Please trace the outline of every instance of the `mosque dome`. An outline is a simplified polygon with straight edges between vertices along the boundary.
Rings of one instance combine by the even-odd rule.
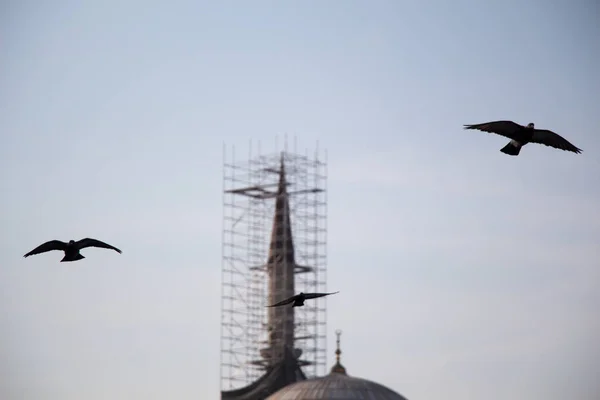
[[[342,331],[336,331],[338,337],[336,355],[337,360],[330,373],[326,376],[297,382],[284,387],[267,398],[266,400],[320,400],[325,399],[348,400],[362,399],[375,400],[406,400],[406,398],[386,387],[380,384],[361,378],[348,376],[345,369],[340,362],[340,356],[341,352],[339,344],[339,338]]]

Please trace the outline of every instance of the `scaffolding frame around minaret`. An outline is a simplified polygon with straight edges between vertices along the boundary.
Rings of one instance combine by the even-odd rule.
[[[283,153],[290,207],[292,233],[295,245],[296,264],[303,266],[296,269],[295,280],[295,292],[326,292],[327,252],[327,160],[319,154],[318,146],[312,155],[289,151],[286,144],[281,152],[276,144],[276,151],[262,155],[259,143],[254,149],[250,142],[248,156],[237,161],[234,147],[228,149],[224,146],[222,269],[221,330],[221,390],[229,390],[245,386],[253,382],[264,373],[265,366],[260,363],[260,349],[264,347],[267,340],[266,308],[268,296],[266,284],[265,264],[269,249],[280,160]],[[304,373],[310,377],[324,374],[327,361],[326,297],[306,302],[304,307],[295,307],[295,347],[302,349],[300,359]]]

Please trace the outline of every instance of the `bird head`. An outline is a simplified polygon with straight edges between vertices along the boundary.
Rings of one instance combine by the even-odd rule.
[[[534,127],[534,123],[532,122],[528,124],[527,127],[528,128],[529,128],[533,129]]]
[[[69,243],[69,244],[73,244],[76,242],[74,240],[70,240]]]

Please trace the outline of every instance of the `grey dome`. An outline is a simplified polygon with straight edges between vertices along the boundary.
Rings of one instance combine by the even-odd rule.
[[[330,374],[323,377],[316,378],[297,382],[284,387],[268,397],[266,400],[322,400],[326,399],[345,400],[356,400],[360,399],[369,400],[407,400],[406,398],[386,387],[380,384],[364,379],[348,376],[345,367],[341,364],[340,359],[341,352],[340,345],[340,340],[341,330],[336,331],[337,337],[336,362],[332,368]]]
[[[321,400],[325,399],[348,400],[362,399],[369,400],[407,400],[403,396],[380,384],[364,379],[352,377],[341,373],[332,372],[328,376],[302,381],[286,386],[270,396],[265,400]]]

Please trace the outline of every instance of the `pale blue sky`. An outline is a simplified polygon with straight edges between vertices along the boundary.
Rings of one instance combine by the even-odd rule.
[[[412,400],[447,399],[597,399],[599,370],[600,234],[600,9],[597,0],[466,1],[169,1],[55,1],[51,2],[9,1],[0,4],[0,227],[0,399],[12,400],[218,399],[219,370],[222,142],[244,149],[251,138],[272,150],[275,136],[296,135],[300,146],[313,148],[317,139],[329,155],[329,289],[342,291],[328,302],[329,349],[333,352],[335,328],[343,329],[343,361],[349,373],[383,383]],[[579,155],[530,144],[515,158],[498,152],[508,140],[486,133],[462,130],[462,124],[507,119],[556,131],[585,151]],[[81,263],[59,263],[60,253],[48,253],[23,260],[22,255],[45,240],[88,237],[102,239],[122,249],[124,254],[88,248]]]

